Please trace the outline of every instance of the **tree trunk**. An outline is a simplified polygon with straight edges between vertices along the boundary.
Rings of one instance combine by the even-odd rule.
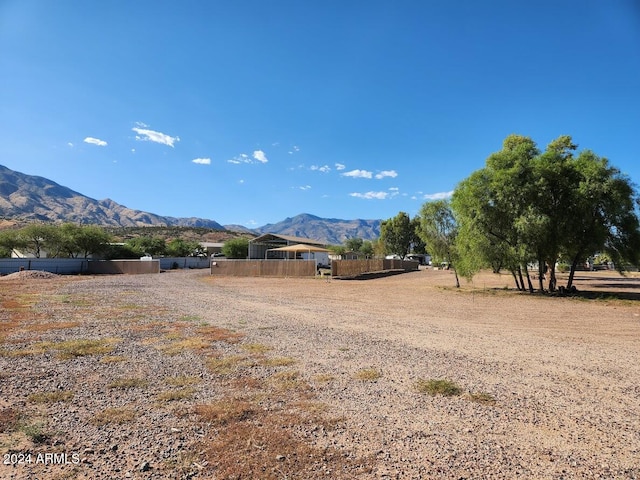
[[[546,267],[546,263],[544,262],[540,256],[539,255],[538,263],[538,267],[539,273],[538,277],[539,283],[539,288],[541,292],[544,292],[544,280]]]
[[[528,269],[527,265],[525,263],[525,273],[527,280],[528,285],[529,293],[534,293],[534,288],[531,279]]]
[[[517,276],[516,271],[515,269],[511,269],[512,277],[513,275],[514,280],[517,290],[521,291],[522,289],[521,284],[520,286],[519,280]]]
[[[521,291],[524,291],[525,289],[523,276],[522,274],[522,270],[520,266],[518,266],[517,270],[520,283],[521,287]]]
[[[582,254],[578,253],[574,258],[571,267],[566,287],[567,291],[571,289],[575,273],[578,262],[578,260]]]
[[[552,260],[552,263],[549,267],[549,284],[548,284],[550,292],[554,292],[556,289],[557,281],[555,273],[555,260]]]

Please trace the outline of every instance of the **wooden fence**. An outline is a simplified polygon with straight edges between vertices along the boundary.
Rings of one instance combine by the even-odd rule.
[[[93,274],[139,274],[160,273],[160,264],[159,260],[105,260],[103,261],[90,261],[88,264],[88,273]]]
[[[152,267],[148,265],[136,266],[135,262],[147,262],[147,260],[113,260],[111,266],[107,263],[97,263],[106,261],[81,259],[49,258],[0,258],[0,275],[4,275],[17,272],[21,270],[34,270],[45,271],[57,274],[88,274],[119,273],[156,273],[160,270],[181,269],[205,269],[210,267],[208,257],[165,257],[153,260],[154,263]],[[125,265],[116,262],[133,262]]]
[[[331,264],[332,272],[332,276],[337,277],[346,277],[353,276],[365,273],[398,270],[411,271],[418,270],[419,262],[415,261],[391,259],[363,259],[361,260],[333,260]]]
[[[263,276],[286,277],[312,277],[317,274],[316,260],[248,260],[216,259],[211,261],[211,274],[218,276]]]

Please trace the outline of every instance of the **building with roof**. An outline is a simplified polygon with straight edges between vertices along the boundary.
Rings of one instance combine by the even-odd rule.
[[[298,244],[303,244],[315,247],[326,247],[325,243],[320,241],[307,238],[276,234],[267,233],[259,236],[249,241],[248,256],[249,259],[272,259],[283,258],[281,252],[277,252],[275,249],[286,247]]]

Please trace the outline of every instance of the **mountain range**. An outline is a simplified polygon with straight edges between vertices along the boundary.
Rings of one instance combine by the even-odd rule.
[[[305,213],[288,218],[274,224],[269,224],[253,229],[238,225],[228,225],[224,226],[213,220],[193,217],[184,218],[170,217],[128,208],[110,199],[96,200],[42,177],[24,174],[0,165],[0,218],[28,221],[57,222],[68,222],[122,227],[163,226],[199,227],[255,234],[272,233],[313,239],[329,244],[341,244],[348,238],[360,238],[364,240],[371,240],[379,238],[381,220],[345,220],[319,217]]]

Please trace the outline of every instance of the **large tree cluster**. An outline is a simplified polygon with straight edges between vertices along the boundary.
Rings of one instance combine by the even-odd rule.
[[[117,258],[138,258],[143,255],[181,257],[203,254],[204,250],[198,241],[175,238],[168,241],[161,237],[152,235],[140,235],[123,242],[117,242],[104,228],[97,225],[79,225],[71,223],[57,224],[34,223],[18,229],[11,229],[0,231],[0,257],[9,257],[13,254],[32,256],[38,258],[45,256],[49,258],[88,258],[92,256],[99,256],[110,259]]]
[[[541,152],[532,138],[512,134],[504,140],[502,149],[488,157],[484,168],[474,172],[457,186],[450,203],[440,203],[440,209],[449,210],[455,222],[455,240],[450,243],[455,255],[458,271],[469,277],[480,268],[492,267],[495,272],[505,268],[512,273],[519,289],[534,289],[529,272],[530,264],[539,267],[538,281],[540,290],[554,291],[557,287],[556,266],[561,259],[570,265],[568,280],[565,288],[571,289],[576,268],[596,253],[606,253],[621,272],[629,265],[638,265],[640,257],[640,224],[638,216],[639,197],[630,179],[606,159],[587,149],[576,154],[577,147],[569,136],[559,136]],[[421,220],[425,227],[434,222],[434,212],[426,211],[424,206]]]

